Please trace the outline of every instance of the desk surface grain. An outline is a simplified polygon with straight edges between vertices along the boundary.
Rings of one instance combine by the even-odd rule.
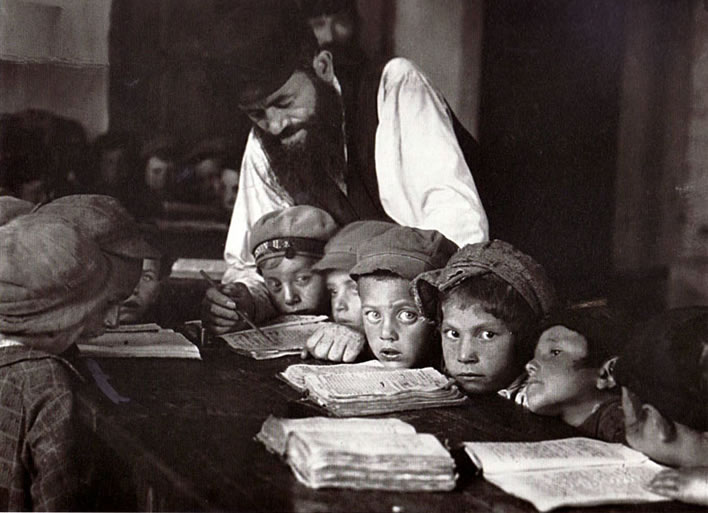
[[[257,361],[240,356],[223,347],[202,349],[203,361],[164,359],[100,359],[99,363],[113,388],[130,401],[115,404],[106,398],[91,380],[79,392],[81,419],[134,472],[145,476],[168,496],[167,508],[172,510],[289,511],[306,513],[375,511],[401,513],[426,512],[527,512],[535,509],[527,503],[512,497],[475,475],[473,467],[459,450],[454,451],[460,475],[456,490],[445,493],[406,493],[344,490],[312,490],[298,483],[287,465],[253,439],[267,415],[298,417],[325,414],[320,410],[300,400],[300,395],[274,376],[289,364],[300,362],[297,357]],[[553,419],[535,416],[498,396],[475,397],[465,406],[404,412],[393,415],[414,425],[419,432],[429,432],[454,449],[467,440],[541,440],[576,435],[573,429]],[[689,506],[676,503],[662,503],[650,505],[584,508],[580,511],[697,511]]]

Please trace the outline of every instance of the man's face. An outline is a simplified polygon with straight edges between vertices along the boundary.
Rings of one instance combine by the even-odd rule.
[[[147,161],[145,172],[145,181],[148,188],[154,191],[163,191],[167,186],[169,175],[173,167],[173,163],[168,161],[163,160],[154,156]]]
[[[578,362],[587,356],[587,341],[581,334],[559,325],[550,328],[543,332],[539,338],[533,359],[525,365],[529,376],[527,391],[529,409],[535,413],[545,415],[562,415],[564,411],[576,405],[581,405],[595,394],[599,368],[578,367]]]
[[[447,373],[468,393],[483,393],[496,391],[511,383],[518,371],[515,355],[515,337],[503,321],[483,310],[481,306],[475,304],[462,306],[455,301],[448,300],[442,302],[442,320],[441,329],[443,357]]]
[[[311,268],[317,260],[307,256],[297,255],[293,258],[281,258],[276,266],[269,268],[267,260],[260,269],[270,295],[278,310],[284,314],[304,314],[323,313],[326,309],[325,280],[320,274],[311,270]]]
[[[253,103],[241,105],[241,108],[261,132],[277,139],[283,147],[288,148],[304,144],[308,131],[308,126],[312,121],[315,115],[317,100],[316,88],[311,78],[304,71],[295,71],[285,84],[276,91],[262,100]]]
[[[364,276],[358,280],[364,329],[368,343],[375,356],[385,367],[400,368],[411,368],[427,364],[431,353],[433,327],[419,312],[409,291],[409,282],[402,278],[396,277],[384,278]]]
[[[131,295],[126,300],[121,303],[120,310],[120,324],[128,324],[140,322],[145,313],[155,302],[159,296],[160,288],[160,261],[156,259],[144,259],[142,269],[141,276]]]
[[[359,331],[363,331],[363,322],[361,310],[361,301],[358,292],[357,284],[349,275],[348,271],[340,270],[333,270],[328,272],[326,280],[326,284],[330,299],[331,305],[332,316],[335,322],[347,325]]]

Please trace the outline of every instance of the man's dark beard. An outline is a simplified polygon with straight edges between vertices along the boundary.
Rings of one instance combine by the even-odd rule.
[[[344,157],[344,138],[342,130],[343,110],[341,99],[334,87],[323,81],[313,74],[308,73],[316,92],[316,102],[314,115],[307,122],[287,127],[276,137],[254,125],[255,134],[260,140],[277,179],[297,204],[306,204],[320,207],[331,213],[335,218],[342,217],[332,210],[340,210],[342,206],[332,206],[332,196],[342,195],[332,177],[346,178],[346,163]],[[303,142],[286,148],[281,141],[303,128],[307,131]]]

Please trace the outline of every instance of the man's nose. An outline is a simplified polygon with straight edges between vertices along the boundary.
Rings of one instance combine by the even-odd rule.
[[[280,110],[276,109],[267,109],[266,112],[266,131],[270,134],[274,136],[278,136],[284,129],[287,125],[287,117]]]
[[[465,363],[475,363],[479,362],[479,355],[474,343],[465,339],[460,342],[458,357],[458,361]]]
[[[291,286],[287,284],[283,284],[283,295],[284,301],[286,305],[294,305],[300,302],[301,300],[296,290]]]

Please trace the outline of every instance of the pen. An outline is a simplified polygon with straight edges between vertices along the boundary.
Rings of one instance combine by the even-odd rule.
[[[265,341],[271,345],[277,345],[256,325],[254,324],[244,312],[237,308],[236,309],[236,313]],[[221,284],[212,279],[202,268],[199,272],[204,279],[215,288],[219,289]]]

